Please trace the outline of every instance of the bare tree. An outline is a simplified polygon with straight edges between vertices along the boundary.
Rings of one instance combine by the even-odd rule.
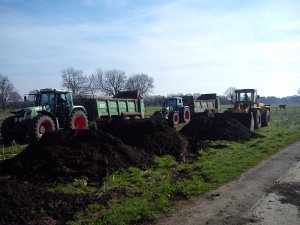
[[[300,87],[297,92],[298,94],[299,96],[300,94]]]
[[[17,109],[20,102],[21,100],[22,102],[22,98],[21,95],[16,91],[14,91],[10,93],[8,98],[8,102],[9,101],[11,106],[15,109],[16,107]]]
[[[70,67],[71,68],[63,69],[62,72],[62,79],[63,81],[62,86],[72,91],[73,95],[76,95],[85,94],[88,92],[89,88],[89,81],[87,77],[83,75],[83,71],[81,70],[76,70]]]
[[[7,76],[2,76],[4,75],[0,74],[0,103],[2,107],[3,110],[5,110],[9,95],[14,91],[14,86],[9,80]]]
[[[152,92],[152,91],[154,87],[154,79],[146,74],[140,73],[142,74],[134,74],[128,78],[126,85],[126,89],[129,90],[138,90],[139,92],[142,96],[147,95]]]
[[[94,74],[93,74],[87,77],[87,79],[88,84],[87,85],[87,92],[92,95],[96,95],[94,94],[99,91],[99,89],[97,83],[97,76]]]
[[[111,96],[115,95],[120,91],[121,91],[125,90],[126,82],[126,76],[124,71],[115,69],[105,71],[105,72],[100,69],[98,69],[94,75],[93,73],[94,78],[93,78],[96,85],[94,88],[98,90],[106,95],[110,95]]]
[[[233,87],[229,87],[225,90],[224,95],[229,99],[234,99],[235,93],[234,91],[238,88]]]

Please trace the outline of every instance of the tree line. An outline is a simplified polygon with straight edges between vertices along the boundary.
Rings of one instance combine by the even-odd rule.
[[[116,95],[118,92],[128,90],[138,90],[141,95],[145,96],[149,95],[152,91],[154,87],[154,79],[148,75],[143,73],[135,74],[128,77],[123,70],[115,69],[107,70],[97,69],[96,72],[89,75],[84,75],[82,70],[77,70],[73,68],[68,68],[63,70],[62,71],[62,86],[72,91],[74,96],[79,95],[93,95],[98,94],[112,96]]]

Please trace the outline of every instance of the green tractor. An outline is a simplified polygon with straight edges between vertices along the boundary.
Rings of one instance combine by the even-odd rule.
[[[185,106],[183,102],[183,98],[181,97],[172,97],[164,100],[162,107],[160,111],[156,111],[152,116],[161,120],[166,120],[169,126],[174,127],[175,127],[180,123],[187,123],[190,121],[191,117],[189,106]]]
[[[51,89],[42,89],[34,94],[30,94],[34,96],[34,106],[29,107],[13,112],[14,116],[9,117],[4,120],[1,127],[1,135],[4,143],[8,144],[15,140],[18,142],[24,142],[28,140],[32,142],[36,141],[42,137],[45,133],[61,129],[77,129],[79,130],[88,128],[87,110],[82,106],[75,106],[73,103],[73,97],[70,91]],[[25,96],[23,100],[27,101],[27,96]]]

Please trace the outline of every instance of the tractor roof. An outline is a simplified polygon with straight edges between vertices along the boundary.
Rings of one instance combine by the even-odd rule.
[[[168,97],[167,99],[182,99],[182,97],[176,96],[172,97]]]
[[[238,89],[234,91],[236,92],[235,93],[249,92],[256,92],[256,89]]]
[[[56,89],[48,88],[44,88],[46,89],[42,89],[39,91],[40,93],[53,92],[68,93],[72,92],[67,90],[61,89]]]

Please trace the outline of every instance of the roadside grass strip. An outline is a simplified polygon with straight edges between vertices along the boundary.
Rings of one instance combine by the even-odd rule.
[[[88,224],[101,225],[121,225],[142,223],[157,218],[162,214],[169,211],[175,206],[193,196],[197,196],[217,187],[236,178],[242,173],[283,148],[295,142],[300,139],[300,119],[295,117],[288,117],[284,122],[280,116],[275,117],[269,127],[260,129],[259,133],[265,137],[244,142],[220,141],[210,142],[214,146],[223,146],[223,148],[201,150],[194,156],[195,160],[191,163],[183,163],[177,162],[172,156],[156,157],[154,166],[147,170],[143,170],[131,167],[129,169],[117,172],[105,178],[104,182],[100,188],[98,188],[97,195],[104,195],[111,196],[106,205],[102,205],[92,204],[82,211],[77,213],[74,220],[69,222],[70,225]]]

